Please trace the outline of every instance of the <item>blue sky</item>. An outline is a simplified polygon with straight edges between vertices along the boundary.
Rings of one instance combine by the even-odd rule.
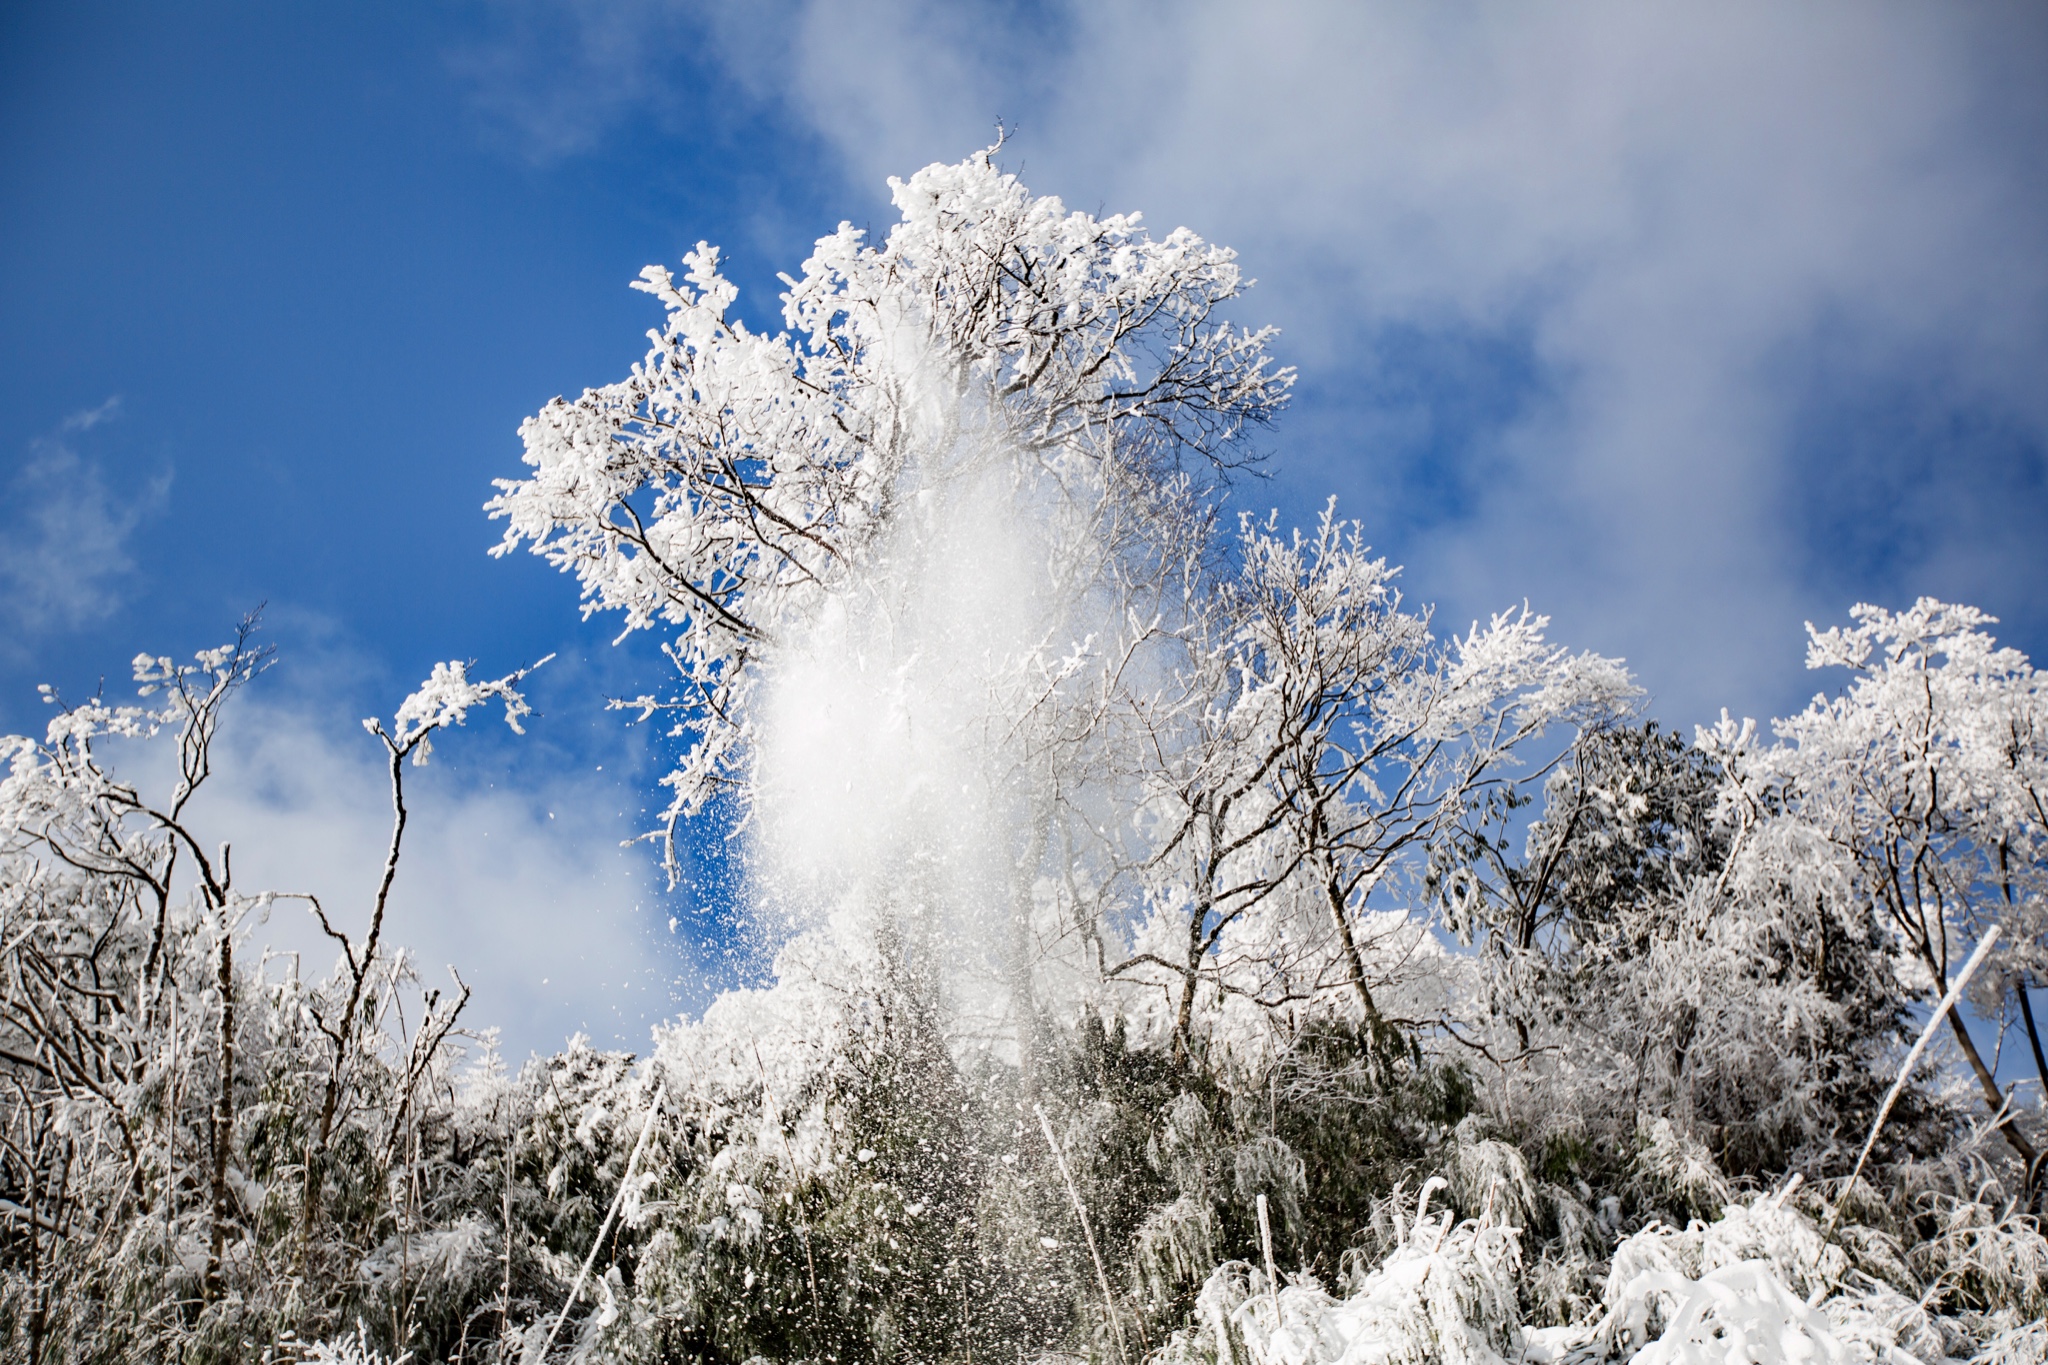
[[[1301,518],[1333,492],[1451,624],[1527,598],[1574,644],[1628,657],[1668,723],[1794,710],[1821,681],[1802,672],[1802,621],[1930,593],[1985,606],[2037,660],[2048,646],[2048,34],[2039,6],[983,5],[481,1],[458,4],[21,6],[0,20],[0,731],[40,727],[34,684],[117,687],[135,650],[189,653],[261,601],[284,662],[255,692],[212,816],[262,881],[365,885],[385,818],[361,715],[388,711],[437,658],[467,657],[494,671],[558,651],[534,689],[544,715],[525,744],[474,723],[430,771],[400,935],[479,982],[478,1014],[523,1049],[579,1027],[630,1041],[724,970],[693,946],[721,902],[717,881],[665,895],[640,851],[615,847],[643,821],[660,758],[598,702],[649,685],[659,657],[575,616],[573,587],[530,558],[489,559],[488,482],[518,470],[517,422],[553,395],[622,375],[657,315],[625,281],[703,238],[723,244],[754,316],[772,316],[775,277],[841,218],[887,226],[886,177],[984,144],[999,117],[1016,131],[1005,157],[1035,189],[1232,243],[1261,282],[1243,316],[1283,325],[1282,355],[1304,371],[1297,409],[1271,434],[1272,478],[1238,494]]]

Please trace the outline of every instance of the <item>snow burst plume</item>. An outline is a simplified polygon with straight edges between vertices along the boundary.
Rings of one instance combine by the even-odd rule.
[[[1073,602],[1059,601],[1041,571],[1051,549],[1001,456],[968,451],[944,478],[928,480],[899,507],[873,571],[830,599],[762,672],[751,825],[757,909],[776,909],[800,924],[819,908],[839,907],[894,931],[897,950],[948,963],[947,986],[966,989],[961,972],[1000,974],[1008,923],[1029,895],[1032,796],[1011,703],[1030,686],[1069,687],[1088,666],[1092,637]]]
[[[1047,857],[1055,794],[1042,778],[1051,749],[1088,750],[1113,670],[1130,669],[1168,611],[1173,572],[1202,516],[1183,470],[1238,461],[1238,437],[1283,403],[1292,375],[1269,365],[1265,332],[1240,332],[1213,317],[1242,284],[1231,253],[1181,230],[1153,240],[1133,215],[1096,218],[1032,195],[983,154],[891,183],[902,220],[878,248],[848,224],[822,239],[783,297],[786,333],[765,337],[729,314],[737,294],[708,245],[690,254],[683,280],[650,266],[638,286],[667,305],[670,321],[630,380],[552,404],[523,427],[532,478],[504,482],[490,509],[510,522],[501,551],[524,542],[582,580],[586,611],[620,610],[629,629],[667,626],[682,689],[633,702],[643,716],[668,715],[685,746],[667,826],[724,793],[748,818],[759,907],[844,910],[916,956],[952,939],[968,962],[1017,956],[1015,915]]]

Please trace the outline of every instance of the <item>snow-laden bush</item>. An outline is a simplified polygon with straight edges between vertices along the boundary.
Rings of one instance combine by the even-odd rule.
[[[1993,1330],[1977,1352],[1970,1357],[1969,1365],[2041,1365],[2048,1360],[2048,1319],[2037,1317],[2022,1320],[2009,1313],[2001,1313],[1993,1322]]]
[[[307,1365],[407,1365],[414,1358],[409,1351],[393,1359],[370,1345],[366,1328],[359,1322],[353,1334],[339,1336],[313,1344],[304,1358]]]
[[[1744,1204],[1729,1204],[1713,1223],[1694,1222],[1682,1231],[1657,1222],[1625,1239],[1612,1254],[1605,1309],[1595,1336],[1608,1355],[1624,1358],[1654,1348],[1662,1354],[1642,1357],[1647,1365],[1699,1362],[1719,1334],[1744,1352],[1776,1350],[1785,1360],[1840,1359],[1841,1348],[1827,1319],[1810,1308],[1838,1288],[1849,1263],[1841,1250],[1824,1239],[1810,1220],[1785,1204],[1788,1190]]]
[[[1262,1271],[1244,1262],[1227,1262],[1211,1274],[1197,1301],[1197,1322],[1170,1345],[1173,1357],[1261,1365],[1603,1365],[1927,1365],[1950,1357],[2036,1365],[2043,1343],[2039,1314],[2008,1300],[1985,1312],[1958,1299],[1949,1281],[1895,1284],[1871,1276],[1799,1204],[1797,1179],[1773,1193],[1727,1204],[1713,1221],[1693,1220],[1684,1230],[1654,1221],[1614,1246],[1600,1302],[1575,1322],[1532,1328],[1523,1316],[1531,1291],[1519,1230],[1503,1222],[1492,1205],[1473,1218],[1426,1211],[1429,1195],[1448,1182],[1432,1179],[1387,1256],[1336,1298],[1311,1275],[1295,1274],[1275,1293]],[[1986,1221],[1968,1251],[1993,1273],[2012,1264],[2009,1247],[2039,1236],[2030,1219]]]
[[[1626,1296],[1632,1308],[1651,1292],[1671,1298],[1665,1310],[1668,1324],[1660,1335],[1631,1358],[1638,1365],[1815,1365],[1842,1365],[1847,1356],[1826,1318],[1799,1298],[1763,1261],[1740,1261],[1707,1271],[1696,1280],[1651,1271],[1631,1282]]]
[[[1199,1299],[1223,1355],[1240,1342],[1255,1365],[1498,1365],[1518,1338],[1517,1284],[1521,1263],[1519,1233],[1490,1210],[1480,1217],[1460,1220],[1453,1209],[1430,1210],[1430,1197],[1447,1182],[1435,1177],[1424,1184],[1393,1252],[1345,1298],[1332,1298],[1312,1276],[1298,1275],[1277,1289],[1241,1263],[1227,1263],[1212,1274]]]
[[[1923,1280],[1890,1258],[1887,1280],[1870,1273],[1877,1258],[1850,1250],[1882,1239],[1872,1228],[1841,1228],[1831,1235],[1796,1205],[1796,1178],[1775,1193],[1728,1205],[1718,1219],[1679,1230],[1654,1223],[1620,1242],[1613,1253],[1604,1314],[1589,1332],[1568,1328],[1552,1334],[1552,1342],[1655,1365],[1678,1361],[1840,1360],[1908,1365],[1960,1355],[1978,1358],[2029,1349],[2030,1338],[2014,1324],[2037,1320],[2041,1279],[2029,1267],[2041,1237],[2033,1219],[1966,1201],[1950,1212],[1949,1221],[1976,1234],[1949,1243],[1939,1272]]]

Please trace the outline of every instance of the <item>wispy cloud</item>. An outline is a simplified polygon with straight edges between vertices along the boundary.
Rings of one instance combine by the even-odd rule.
[[[485,31],[447,56],[451,67],[468,88],[472,103],[489,128],[523,158],[544,165],[591,149],[624,118],[649,112],[665,113],[676,105],[675,90],[694,40],[694,27],[688,7],[662,0],[495,0],[483,8]]]
[[[79,453],[75,438],[117,418],[121,400],[113,396],[97,407],[69,415],[52,434],[30,440],[26,460],[7,485],[6,511],[0,513],[0,615],[15,636],[87,626],[110,615],[120,603],[120,591],[136,570],[128,542],[141,521],[165,505],[172,477],[167,470],[138,485],[112,487],[101,465]]]

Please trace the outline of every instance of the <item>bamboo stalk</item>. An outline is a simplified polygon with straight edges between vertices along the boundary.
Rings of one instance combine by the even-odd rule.
[[[1987,931],[1975,951],[1930,1017],[1926,1025],[1901,1067],[1894,1083],[1886,1097],[1849,1177],[1835,1203],[1824,1235],[1832,1236],[1839,1222],[1843,1207],[1870,1155],[1891,1111],[1909,1079],[1914,1068],[1943,1019],[1955,1006],[1968,982],[1999,937],[2001,927],[1993,924]]]
[[[1117,1315],[1114,1294],[1096,1243],[1085,1206],[1065,1161],[1051,1124],[1042,1106],[1033,1105],[1035,1111],[1082,1228],[1084,1236],[1096,1273],[1120,1359],[1128,1365],[1128,1351]]]
[[[656,1125],[666,1088],[657,1081],[649,1111],[633,1150],[619,1188],[567,1298],[539,1351],[527,1357],[528,1362],[544,1362],[570,1310],[576,1302],[615,1219],[619,1212],[638,1165]]]
[[[1278,1330],[1281,1324],[1277,1269],[1273,1248],[1267,1197],[1262,1191],[1256,1198],[1256,1210],[1264,1260],[1268,1277],[1269,1293],[1274,1315],[1274,1330]]]

